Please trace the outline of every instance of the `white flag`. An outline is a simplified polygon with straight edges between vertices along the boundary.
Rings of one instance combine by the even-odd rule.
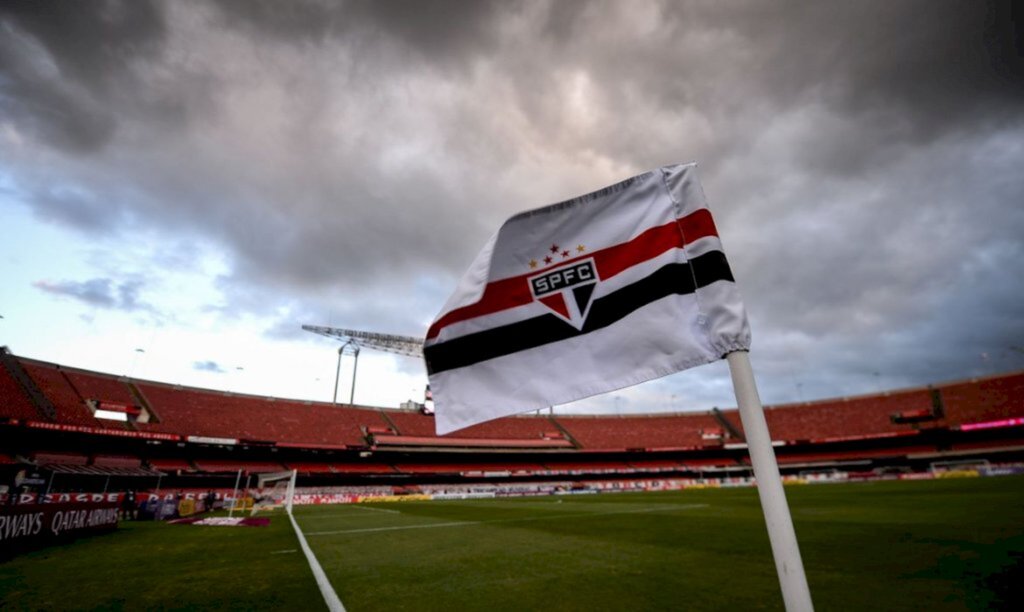
[[[618,389],[723,358],[729,352],[749,349],[750,335],[746,314],[692,164],[663,167],[590,194],[514,216],[503,225],[477,257],[428,331],[423,349],[435,405],[435,424],[438,435],[500,417],[544,408]]]

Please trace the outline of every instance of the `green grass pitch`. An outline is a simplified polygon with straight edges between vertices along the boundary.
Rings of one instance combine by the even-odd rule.
[[[782,609],[781,594],[755,489],[711,489],[676,492],[330,506],[296,508],[296,518],[347,610],[675,610]],[[1024,580],[1024,477],[795,486],[786,488],[813,597],[818,610],[950,610],[1019,609]],[[286,517],[277,513],[268,528],[238,528],[128,523],[113,534],[82,539],[70,545],[31,553],[0,564],[0,609],[318,609],[324,605]]]

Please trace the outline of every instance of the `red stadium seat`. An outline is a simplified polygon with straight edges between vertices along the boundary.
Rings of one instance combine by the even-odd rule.
[[[697,449],[711,444],[702,439],[701,430],[721,427],[712,414],[682,414],[675,415],[641,416],[558,416],[557,421],[585,450],[668,449]]]
[[[41,420],[41,415],[19,383],[4,367],[0,364],[0,418],[31,420]]]

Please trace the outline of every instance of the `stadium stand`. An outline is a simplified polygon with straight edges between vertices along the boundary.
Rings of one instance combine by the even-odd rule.
[[[187,435],[262,441],[286,441],[293,444],[366,446],[366,441],[362,431],[363,426],[387,426],[379,411],[284,400],[273,400],[259,397],[177,387],[163,384],[137,382],[136,386],[160,419],[160,423],[138,424],[139,430],[166,432]]]
[[[989,378],[939,386],[944,403],[947,423],[952,426],[1006,419],[1024,414],[1024,373],[1006,376]]]
[[[1024,449],[1024,436],[1016,439],[1008,439],[1004,438],[995,440],[981,440],[962,442],[955,442],[950,446],[954,452],[972,451],[979,450],[1020,450]]]
[[[316,463],[292,461],[284,465],[288,469],[293,469],[302,474],[328,474],[335,473],[330,464],[326,463]]]
[[[929,445],[912,445],[892,448],[874,449],[864,449],[836,452],[826,452],[793,454],[783,453],[778,453],[778,460],[779,464],[794,463],[811,463],[852,461],[870,458],[893,457],[905,457],[912,454],[932,454],[936,452],[936,447]]]
[[[169,473],[180,471],[185,472],[193,472],[197,471],[195,467],[189,461],[184,459],[164,458],[154,458],[149,460],[150,466],[160,472]]]
[[[590,450],[615,450],[638,449],[648,450],[695,449],[708,446],[701,434],[702,429],[719,428],[718,420],[708,414],[684,414],[667,416],[557,416],[556,421],[582,448]]]
[[[424,464],[398,463],[394,466],[398,472],[411,474],[430,473],[435,474],[442,473],[457,474],[479,472],[528,472],[535,473],[548,471],[546,467],[537,463],[516,463],[513,467],[508,463],[491,463],[477,462],[451,463],[431,462]]]
[[[137,403],[126,382],[118,378],[64,368],[63,371],[67,379],[84,399],[98,400],[130,405]]]
[[[434,435],[434,417],[417,412],[385,410],[381,414],[392,426],[384,428],[368,428],[367,433],[371,435],[375,446],[422,447],[466,447],[489,448],[574,448],[573,444],[549,417],[509,417],[469,427],[441,438]]]
[[[239,471],[250,474],[268,472],[280,472],[285,470],[284,466],[279,463],[265,462],[241,461],[230,461],[201,459],[194,462],[200,471],[215,473],[235,473]]]
[[[627,464],[635,469],[648,470],[664,470],[679,469],[682,465],[679,461],[660,459],[634,459],[630,458]]]
[[[331,464],[332,469],[339,474],[392,474],[397,471],[391,465],[377,462],[360,462],[344,463],[338,462]]]
[[[932,401],[930,393],[926,388],[887,394],[773,407],[766,408],[766,418],[773,440],[796,441],[816,441],[898,434],[916,431],[914,424],[898,424],[892,422],[891,414],[908,410],[932,410]]]
[[[100,467],[125,468],[138,468],[142,467],[141,459],[136,457],[120,456],[113,456],[97,455],[93,457],[92,465]]]
[[[385,436],[375,435],[373,438],[375,446],[419,447],[449,447],[510,448],[533,449],[546,448],[572,448],[573,444],[569,441],[564,439],[524,439],[485,438],[418,436]]]
[[[527,415],[503,418],[440,437],[435,435],[433,416],[414,411],[278,399],[139,381],[14,356],[4,349],[0,371],[0,442],[4,443],[0,469],[12,475],[20,464],[69,475],[160,476],[164,486],[187,487],[228,486],[232,474],[298,470],[307,484],[358,486],[370,484],[411,490],[421,484],[492,483],[495,479],[530,480],[553,474],[571,474],[573,479],[602,479],[628,489],[631,478],[702,478],[708,473],[750,470],[737,410],[638,416]],[[869,395],[771,407],[765,412],[781,467],[794,472],[807,466],[858,465],[858,471],[974,456],[1024,457],[1024,373],[1018,373]],[[87,399],[144,410],[150,422],[122,422],[94,418]],[[68,479],[58,479],[58,486],[74,487]]]
[[[38,387],[52,403],[57,412],[57,421],[62,423],[98,427],[105,427],[109,424],[98,422],[85,404],[83,399],[65,376],[59,366],[37,362],[27,362],[23,360],[22,364],[25,370]],[[115,427],[124,425],[115,422]]]
[[[720,457],[712,458],[688,457],[682,460],[682,464],[686,467],[692,470],[699,470],[704,468],[723,467],[735,466],[738,462],[737,458]]]
[[[57,419],[56,409],[49,400],[32,380],[17,357],[13,355],[7,346],[0,346],[0,367],[5,371],[6,375],[20,387],[23,394],[35,408],[41,418],[52,422]]]
[[[627,470],[631,467],[624,461],[608,461],[594,460],[592,461],[560,461],[556,462],[552,461],[546,462],[545,465],[549,471],[576,471],[601,472]]]
[[[57,452],[40,452],[34,454],[33,459],[38,465],[87,465],[89,460],[88,456],[71,453]]]
[[[3,411],[0,415],[0,419],[6,418],[11,419],[40,419],[41,415],[19,383],[5,367],[0,367],[0,403],[3,407]]]
[[[549,417],[522,416],[504,418],[472,426],[453,433],[446,437],[462,439],[527,440],[564,439],[564,435]],[[392,423],[395,435],[414,437],[434,437],[434,417],[417,412],[386,410],[381,413]]]

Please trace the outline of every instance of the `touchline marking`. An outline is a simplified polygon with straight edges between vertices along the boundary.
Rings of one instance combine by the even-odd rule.
[[[287,513],[293,527],[301,548],[306,558],[327,607],[330,612],[345,612],[345,609],[337,594],[334,590],[322,568],[308,544],[301,529],[295,519],[292,513]]]
[[[525,522],[543,520],[557,520],[564,519],[654,512],[671,510],[688,509],[707,507],[709,504],[686,504],[678,505],[651,507],[640,509],[617,511],[565,514],[560,516],[540,516],[505,519],[496,519],[477,521],[468,521],[433,523],[415,525],[395,526],[341,530],[310,532],[306,535],[315,536],[349,534],[395,531],[418,529],[453,527],[485,524]]]

